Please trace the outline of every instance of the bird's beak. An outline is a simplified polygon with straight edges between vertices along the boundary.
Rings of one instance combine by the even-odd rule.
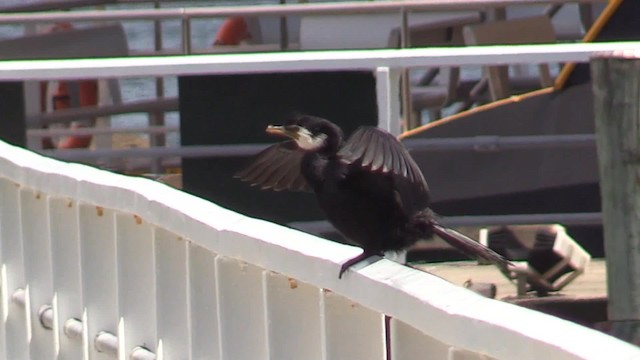
[[[292,139],[297,139],[298,137],[298,133],[289,128],[289,129],[282,126],[269,125],[266,129],[266,132],[269,134],[288,137]]]

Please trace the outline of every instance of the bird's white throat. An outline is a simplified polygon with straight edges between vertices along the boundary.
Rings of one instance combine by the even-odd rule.
[[[300,148],[305,150],[312,151],[320,148],[324,145],[327,138],[326,134],[321,133],[315,136],[308,131],[308,130],[304,128],[300,128],[297,135],[298,135],[297,139],[295,140]]]

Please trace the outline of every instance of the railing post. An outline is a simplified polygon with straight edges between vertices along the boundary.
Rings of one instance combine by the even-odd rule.
[[[401,131],[408,130],[418,127],[420,124],[419,116],[414,116],[413,111],[413,107],[411,93],[411,89],[410,68],[404,68],[401,72],[401,83],[400,96],[402,107],[402,115],[404,122],[402,125]],[[407,9],[401,8],[400,12],[401,22],[401,28],[400,47],[403,49],[411,47],[411,34],[409,28],[409,15]]]
[[[191,24],[189,16],[183,12],[181,23],[182,31],[182,55],[186,55],[191,53]]]
[[[640,345],[640,50],[608,53],[595,56],[591,62],[592,66],[596,129],[605,238],[605,251],[607,255],[608,311],[612,334]]]
[[[163,45],[162,22],[159,20],[154,20],[154,49],[159,52],[163,50]],[[156,111],[149,114],[149,118],[148,120],[149,126],[165,126],[165,113],[162,111]],[[166,140],[164,134],[149,134],[150,146],[166,146]],[[156,98],[160,99],[164,98],[164,77],[156,77],[155,82]],[[157,173],[161,172],[160,163],[160,159],[152,161],[152,172]],[[154,8],[159,9],[161,8],[161,4],[159,0],[155,0]]]
[[[376,78],[376,88],[378,108],[378,126],[386,130],[395,135],[399,135],[402,130],[400,111],[400,78],[403,70],[398,69],[394,69],[387,67],[378,67],[375,72]]]

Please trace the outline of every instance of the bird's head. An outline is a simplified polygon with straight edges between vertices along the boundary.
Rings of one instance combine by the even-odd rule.
[[[267,133],[288,137],[295,141],[299,148],[306,151],[323,152],[333,152],[337,151],[342,141],[342,131],[338,126],[325,119],[306,115],[294,117],[283,125],[269,125],[266,130]]]

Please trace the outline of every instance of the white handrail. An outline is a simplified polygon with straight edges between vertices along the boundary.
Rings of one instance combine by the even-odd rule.
[[[609,43],[589,43],[460,47],[437,48],[324,51],[237,54],[219,54],[191,56],[142,57],[47,60],[14,60],[0,61],[0,81],[58,80],[65,79],[164,76],[176,75],[235,74],[283,72],[301,72],[334,70],[371,71],[375,73],[377,81],[376,93],[379,104],[379,126],[398,136],[401,130],[399,113],[400,109],[398,90],[400,75],[403,68],[500,64],[533,64],[551,62],[585,62],[596,53],[640,48],[640,42],[613,42]]]
[[[122,359],[135,353],[156,353],[158,357],[191,359],[201,357],[302,359],[385,359],[384,315],[390,316],[390,350],[395,359],[419,357],[454,359],[473,353],[473,358],[520,359],[631,359],[640,357],[640,349],[608,336],[557,318],[483,297],[428,274],[384,260],[348,273],[340,281],[337,277],[340,264],[361,251],[354,247],[338,244],[260,220],[251,219],[151,180],[123,176],[81,165],[64,163],[0,142],[0,260],[2,264],[2,299],[0,331],[0,358],[46,358],[55,353],[98,355],[98,349],[109,350],[99,358],[108,358],[108,352],[119,351]],[[83,323],[83,342],[64,336],[68,322]],[[52,305],[54,333],[42,326],[39,320],[45,305]],[[7,301],[16,291],[24,297],[22,308]]]
[[[49,60],[20,60],[0,61],[0,81],[56,80],[65,79],[131,77],[175,76],[217,74],[232,74],[323,71],[334,70],[371,71],[375,73],[377,81],[376,93],[379,104],[379,126],[398,136],[401,130],[399,113],[400,107],[398,91],[399,75],[403,68],[500,64],[533,64],[551,62],[585,62],[596,53],[640,48],[640,42],[614,42],[610,43],[588,43],[462,47],[437,48],[327,51],[238,54],[219,54],[191,56],[143,57]]]
[[[220,54],[189,56],[143,57],[48,60],[16,60],[0,61],[0,81],[49,80],[87,78],[138,77],[151,76],[290,72],[333,70],[374,70],[378,68],[396,69],[410,67],[423,67],[510,64],[533,64],[551,62],[586,62],[594,53],[615,51],[640,48],[640,42],[612,42],[608,43],[592,43],[517,45],[406,49],[389,49],[358,51],[351,50],[240,54]]]
[[[0,24],[83,21],[164,20],[172,20],[212,17],[243,16],[269,16],[346,14],[381,13],[398,11],[455,11],[484,10],[490,8],[518,5],[538,5],[588,3],[606,3],[606,0],[404,0],[402,1],[350,2],[273,5],[233,6],[222,6],[195,8],[136,9],[62,12],[47,12],[27,14],[4,14],[0,19]]]
[[[70,22],[77,21],[82,22],[95,21],[102,22],[106,21],[149,20],[155,21],[168,20],[180,20],[182,29],[182,52],[186,54],[192,53],[191,40],[191,19],[204,18],[238,16],[256,17],[263,16],[304,16],[390,13],[397,12],[405,20],[409,12],[456,11],[481,11],[515,5],[542,5],[561,6],[565,4],[579,4],[606,3],[606,0],[416,0],[405,0],[403,1],[393,1],[321,3],[267,5],[231,6],[219,6],[196,8],[171,8],[86,11],[7,14],[0,18],[0,24],[33,24],[47,22]],[[283,50],[288,47],[286,39],[286,29],[281,35],[280,45]],[[407,31],[407,21],[402,21],[401,31],[403,39]]]

